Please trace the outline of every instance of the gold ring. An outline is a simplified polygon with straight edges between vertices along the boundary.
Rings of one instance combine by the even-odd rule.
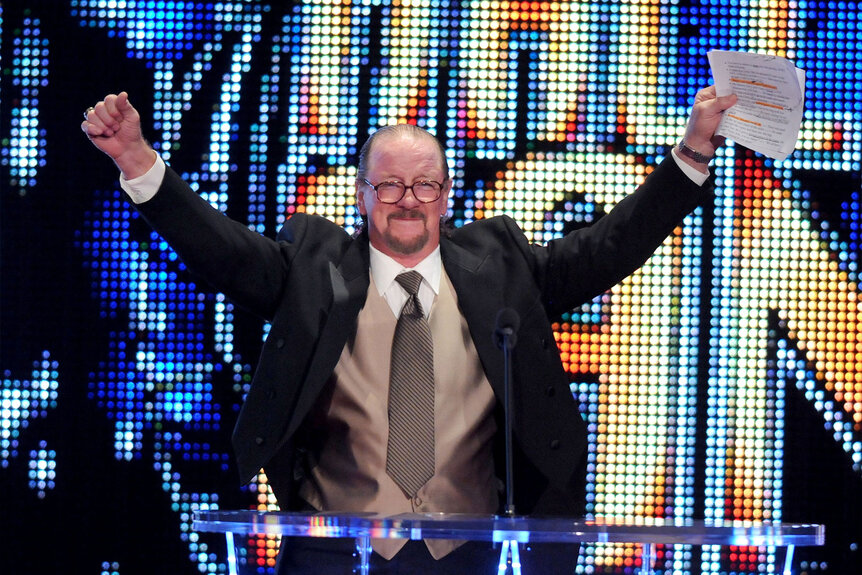
[[[88,119],[88,114],[94,110],[94,107],[90,106],[92,107],[88,107],[83,113],[83,115],[85,120]]]

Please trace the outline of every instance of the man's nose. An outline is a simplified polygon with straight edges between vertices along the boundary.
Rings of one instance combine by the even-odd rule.
[[[399,201],[399,205],[415,206],[423,204],[417,199],[413,190],[413,186],[405,186],[405,191],[402,197]]]

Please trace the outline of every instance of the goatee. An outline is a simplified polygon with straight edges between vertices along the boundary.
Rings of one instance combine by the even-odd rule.
[[[404,255],[408,255],[416,253],[422,250],[426,245],[430,238],[430,234],[425,224],[427,223],[427,217],[425,213],[419,210],[404,210],[399,212],[395,212],[388,215],[387,220],[391,226],[392,220],[405,218],[410,219],[421,219],[423,224],[423,232],[415,237],[408,239],[394,237],[388,228],[384,235],[384,239],[390,249],[397,253]]]

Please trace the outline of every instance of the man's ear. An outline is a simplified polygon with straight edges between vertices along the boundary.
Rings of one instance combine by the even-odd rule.
[[[355,202],[360,215],[365,216],[367,215],[367,212],[365,204],[364,193],[359,184],[357,184],[355,190],[356,188]]]
[[[441,217],[445,216],[448,210],[448,199],[452,189],[453,183],[451,179],[447,179],[447,181],[441,193],[441,197],[445,200],[441,202],[440,211],[441,209],[440,215]]]

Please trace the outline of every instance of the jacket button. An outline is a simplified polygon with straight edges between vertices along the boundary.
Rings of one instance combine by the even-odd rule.
[[[274,399],[276,396],[276,390],[272,388],[268,389],[266,394],[268,399]]]
[[[276,341],[276,346],[278,349],[282,349],[285,345],[285,340],[282,338],[278,338]]]
[[[541,345],[543,349],[547,349],[548,347],[548,342],[547,338],[541,338]]]
[[[257,436],[259,437],[255,437],[254,441],[257,446],[261,446],[265,443],[265,439],[263,437]]]
[[[550,443],[550,449],[555,450],[559,449],[560,445],[560,441],[557,439],[553,439]]]
[[[553,397],[555,394],[555,388],[552,386],[548,386],[546,389],[546,395],[550,397]]]

